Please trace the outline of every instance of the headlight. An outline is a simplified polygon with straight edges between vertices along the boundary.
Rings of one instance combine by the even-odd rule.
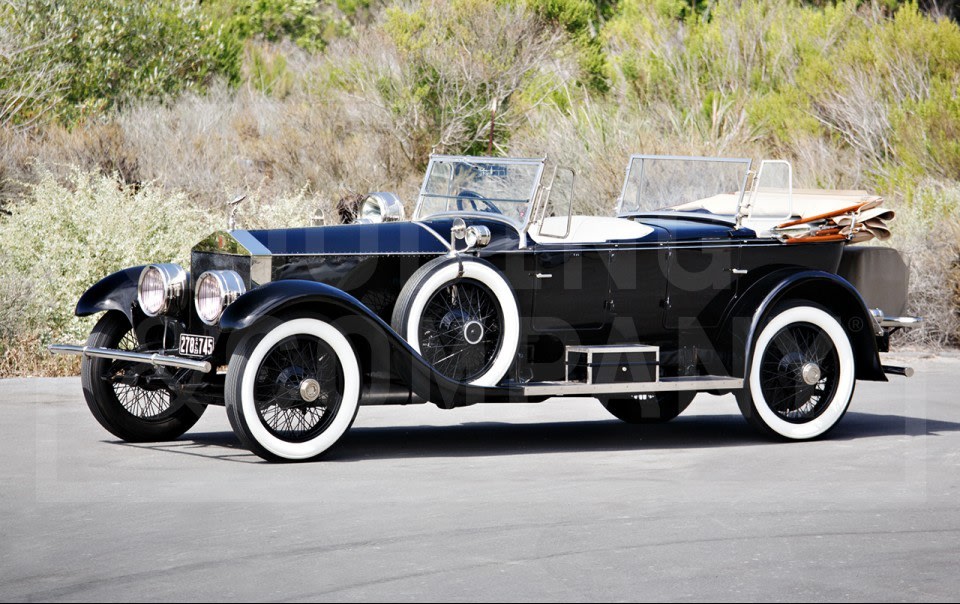
[[[208,271],[202,274],[196,284],[195,305],[198,316],[206,324],[213,325],[218,322],[225,308],[245,292],[245,287],[242,279],[237,272],[229,270],[221,270],[217,271]]]
[[[466,229],[464,239],[468,248],[478,248],[486,246],[491,241],[491,232],[487,226],[472,226]]]
[[[403,220],[405,216],[404,206],[398,197],[392,193],[384,192],[370,193],[362,202],[356,223],[368,223],[395,222]]]
[[[138,284],[138,303],[142,311],[148,316],[152,317],[181,309],[183,305],[187,283],[187,275],[183,268],[175,264],[154,264],[146,267],[141,273]]]

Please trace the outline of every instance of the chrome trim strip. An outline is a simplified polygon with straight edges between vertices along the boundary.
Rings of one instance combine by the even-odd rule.
[[[442,236],[429,226],[419,221],[412,221],[412,223],[422,228],[435,237],[439,241],[441,242],[448,251],[453,251],[453,248],[448,241],[443,238]]]
[[[691,376],[687,377],[666,377],[654,382],[599,384],[553,382],[531,383],[522,385],[523,396],[557,396],[570,395],[591,396],[599,394],[621,394],[672,391],[730,390],[743,388],[743,379],[719,376]]]
[[[268,256],[272,254],[270,250],[252,235],[248,230],[231,230],[229,234],[253,256]]]
[[[140,353],[115,349],[61,344],[48,345],[48,349],[51,353],[81,355],[87,357],[114,359],[146,363],[157,366],[171,367],[209,373],[212,368],[211,362],[191,359],[175,356],[156,353]]]

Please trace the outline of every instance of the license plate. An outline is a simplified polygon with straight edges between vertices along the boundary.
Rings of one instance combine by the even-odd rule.
[[[209,356],[213,354],[215,341],[213,337],[207,336],[201,336],[185,334],[181,334],[179,341],[179,353],[186,356],[205,357]]]

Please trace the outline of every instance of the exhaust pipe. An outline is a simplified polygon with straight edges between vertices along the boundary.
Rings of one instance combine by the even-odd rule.
[[[886,365],[882,365],[883,372],[887,374],[898,375],[906,377],[912,377],[914,374],[914,369],[911,367],[905,367]]]

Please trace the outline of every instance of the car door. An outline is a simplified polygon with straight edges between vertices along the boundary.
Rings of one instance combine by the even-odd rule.
[[[610,276],[610,295],[613,314],[613,337],[619,342],[636,342],[653,341],[664,332],[664,305],[667,294],[668,250],[658,244],[625,243],[616,245],[607,253],[607,269]]]
[[[607,251],[591,246],[557,244],[546,246],[535,253],[534,268],[536,282],[532,318],[532,328],[539,332],[575,332],[598,330],[608,324],[611,316],[609,297],[609,274],[607,268]]]
[[[706,241],[679,242],[667,251],[667,294],[664,304],[664,327],[668,329],[706,328],[718,325],[724,310],[735,293],[735,285],[739,270],[740,244],[728,241]]]

